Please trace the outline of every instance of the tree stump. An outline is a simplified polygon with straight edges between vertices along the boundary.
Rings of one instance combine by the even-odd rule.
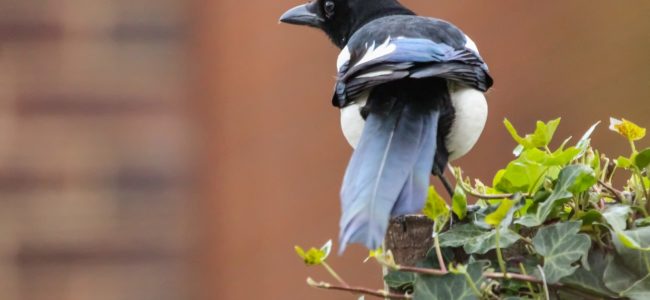
[[[433,240],[432,236],[433,230],[433,221],[423,215],[406,215],[391,219],[388,228],[385,239],[385,250],[392,252],[395,262],[400,265],[414,266],[425,258],[428,252],[433,246]],[[390,288],[391,292],[402,294],[408,291],[404,290]],[[384,268],[384,275],[388,274],[386,268]]]
[[[433,245],[433,240],[432,236],[433,228],[433,222],[424,215],[407,215],[394,218],[390,221],[385,240],[385,245],[386,251],[391,250],[397,264],[413,266],[425,258],[429,250]]]

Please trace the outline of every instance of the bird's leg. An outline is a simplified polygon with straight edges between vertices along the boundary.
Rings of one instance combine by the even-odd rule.
[[[454,194],[454,190],[452,187],[450,183],[443,174],[438,174],[437,176],[441,181],[443,185],[451,198]]]
[[[434,165],[432,170],[432,174],[438,177],[441,181],[447,192],[448,192],[449,196],[453,198],[454,190],[452,186],[445,176],[444,175],[444,167],[447,165],[446,158],[444,162],[442,161],[439,155],[435,155],[434,158]]]

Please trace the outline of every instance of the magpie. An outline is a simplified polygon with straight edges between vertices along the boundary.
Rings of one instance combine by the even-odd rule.
[[[485,125],[488,109],[484,93],[492,86],[493,81],[475,43],[457,27],[443,20],[419,16],[395,0],[315,0],[290,9],[281,16],[280,21],[284,23],[314,27],[323,31],[341,51],[337,60],[337,75],[332,104],[340,109],[342,132],[354,151],[345,173],[340,194],[342,206],[339,253],[343,253],[349,243],[360,243],[373,250],[381,246],[391,217],[421,212],[424,205],[431,173],[441,177],[448,162],[466,154],[476,143]],[[451,192],[448,182],[445,187]]]

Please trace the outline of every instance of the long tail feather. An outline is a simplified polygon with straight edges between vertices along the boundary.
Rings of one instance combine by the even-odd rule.
[[[431,156],[436,150],[437,140],[436,142],[438,119],[438,111],[433,111],[427,120],[425,119],[424,131],[422,135],[421,147],[419,151],[419,155],[416,161],[412,171],[397,200],[391,212],[391,216],[397,216],[419,212],[423,208],[426,197],[430,179],[431,170],[433,166],[433,160]]]
[[[435,151],[438,116],[438,111],[423,112],[409,105],[395,105],[388,114],[371,113],[368,117],[359,143],[347,168],[341,193],[342,206],[343,212],[340,223],[340,254],[344,251],[348,243],[360,243],[371,249],[377,249],[383,241],[391,213],[396,214],[414,213],[422,208],[432,166],[432,158]]]

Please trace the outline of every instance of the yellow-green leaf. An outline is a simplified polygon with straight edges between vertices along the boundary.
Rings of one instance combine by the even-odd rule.
[[[548,145],[552,139],[556,130],[560,123],[561,118],[557,118],[546,123],[539,121],[537,123],[536,129],[534,133],[531,137],[532,143],[537,147],[543,147]]]
[[[519,144],[527,148],[533,146],[529,144],[525,139],[520,136],[510,121],[507,118],[503,121],[506,128],[511,135],[514,140]]]
[[[640,243],[630,236],[623,231],[617,231],[616,234],[619,240],[622,244],[624,246],[631,249],[642,251],[650,251],[650,247],[644,247],[640,245]],[[633,231],[628,231],[631,232]]]
[[[429,186],[428,196],[425,205],[422,212],[425,215],[436,223],[438,229],[442,229],[442,227],[447,220],[449,216],[449,208],[443,198],[439,194],[433,186]]]
[[[504,199],[496,210],[485,217],[485,223],[486,223],[495,227],[499,225],[504,220],[515,203],[515,200]]]
[[[619,168],[627,169],[631,167],[632,166],[632,162],[629,158],[621,156],[619,156],[616,160],[616,166]]]
[[[646,134],[646,129],[630,121],[625,119],[619,120],[614,118],[610,118],[610,125],[609,129],[616,132],[625,137],[631,141],[636,141],[642,139]]]
[[[528,134],[524,137],[520,136],[510,121],[504,118],[504,124],[514,140],[525,149],[544,147],[548,145],[552,139],[555,132],[560,123],[560,118],[552,120],[547,123],[545,123],[537,120],[535,132],[532,134]],[[515,155],[516,154],[521,152],[521,149],[514,151]]]
[[[369,254],[367,258],[364,261],[364,263],[371,259],[372,258],[378,258],[382,256],[383,254],[383,248],[379,247],[381,248],[379,248],[375,250],[369,250]]]
[[[457,185],[454,194],[452,198],[452,210],[460,220],[462,220],[466,217],[467,213],[467,199],[466,195],[464,191],[460,186],[461,185]]]
[[[330,240],[319,249],[313,247],[306,251],[300,246],[295,246],[294,248],[299,257],[303,260],[305,264],[309,266],[313,266],[322,264],[329,255],[331,250],[332,245],[332,241]]]

